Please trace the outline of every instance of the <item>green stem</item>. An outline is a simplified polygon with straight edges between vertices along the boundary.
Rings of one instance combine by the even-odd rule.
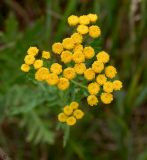
[[[84,85],[83,85],[80,83],[73,80],[71,80],[71,82],[85,89],[86,89],[88,88]]]

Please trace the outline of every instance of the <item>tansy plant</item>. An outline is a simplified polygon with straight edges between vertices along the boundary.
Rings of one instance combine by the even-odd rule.
[[[47,83],[50,86],[56,86],[59,90],[63,91],[67,90],[74,84],[76,87],[84,89],[87,93],[85,95],[87,102],[89,106],[96,106],[100,101],[105,104],[110,104],[113,100],[113,92],[122,89],[122,82],[116,79],[117,69],[113,66],[108,64],[110,56],[107,52],[103,51],[96,53],[93,47],[85,43],[87,42],[83,40],[90,36],[91,39],[99,38],[101,34],[100,28],[96,25],[94,25],[98,18],[97,14],[89,14],[87,15],[83,15],[79,17],[74,15],[68,16],[68,23],[71,27],[75,27],[75,31],[71,36],[64,39],[60,42],[55,42],[52,46],[52,53],[48,51],[44,51],[40,52],[38,48],[34,46],[29,48],[27,51],[27,54],[24,59],[24,64],[22,64],[21,69],[22,71],[27,73],[31,70],[35,70],[34,75],[35,80]],[[71,126],[76,124],[77,120],[83,118],[84,112],[80,109],[79,104],[76,99],[63,107],[62,112],[58,114],[58,120],[61,122]],[[52,62],[52,58],[53,54],[59,56],[59,62]],[[73,92],[76,91],[72,87]]]

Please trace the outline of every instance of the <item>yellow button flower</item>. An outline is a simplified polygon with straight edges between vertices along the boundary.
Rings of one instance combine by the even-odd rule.
[[[118,80],[116,80],[113,82],[113,86],[114,90],[120,90],[122,87],[122,82]]]
[[[62,50],[63,52],[63,47],[62,43],[58,42],[56,44],[55,42],[52,46],[52,51],[56,54],[61,54]]]
[[[71,117],[68,117],[66,121],[67,125],[71,126],[74,125],[75,125],[76,121],[76,117],[75,119],[72,115]]]
[[[73,52],[79,51],[83,51],[83,45],[79,44],[75,45],[75,46],[73,50],[75,51]]]
[[[93,68],[91,68],[87,69],[84,73],[84,75],[85,79],[89,80],[89,81],[94,79],[95,77],[95,72],[91,69]]]
[[[78,25],[77,30],[77,32],[83,35],[83,34],[87,34],[89,30],[87,26],[85,25]]]
[[[31,55],[26,55],[24,59],[25,63],[29,65],[33,64],[35,60],[35,57]]]
[[[90,22],[89,16],[85,15],[83,15],[79,17],[79,23],[82,25],[88,25]]]
[[[68,50],[73,49],[74,45],[74,42],[72,38],[65,38],[62,43],[63,47]]]
[[[90,47],[85,47],[83,51],[84,54],[86,59],[90,59],[94,57],[95,53],[93,48],[89,46]]]
[[[97,38],[101,35],[101,31],[99,27],[95,25],[93,25],[89,27],[89,35],[93,38]]]
[[[108,78],[114,78],[116,76],[117,72],[115,67],[111,66],[107,66],[105,69],[105,73]]]
[[[30,66],[26,64],[22,64],[21,66],[21,70],[24,72],[29,72],[30,68]]]
[[[78,63],[76,64],[75,64],[74,68],[76,73],[79,74],[83,74],[86,70],[86,65],[83,63]]]
[[[51,74],[48,74],[47,80],[46,80],[49,85],[56,85],[58,83],[59,79],[58,75],[54,73],[49,73]]]
[[[68,79],[64,78],[60,78],[57,86],[60,90],[67,90],[65,89],[69,88],[69,86],[70,84]]]
[[[61,55],[61,61],[65,63],[70,63],[72,59],[72,52],[68,51],[63,51]]]
[[[105,104],[110,104],[113,100],[113,95],[110,93],[102,93],[101,96],[101,101]]]
[[[99,84],[98,84],[95,82],[91,83],[88,85],[88,92],[92,95],[96,95],[100,90],[100,88]]]
[[[96,14],[88,14],[88,16],[91,22],[93,23],[97,21],[98,17]]]
[[[114,92],[113,91],[113,83],[109,81],[108,81],[106,82],[105,82],[103,86],[103,90],[108,93]]]
[[[68,117],[63,113],[59,113],[58,116],[58,120],[61,122],[66,122],[66,121]]]
[[[93,65],[92,63],[92,68],[95,73],[101,73],[104,68],[104,64],[103,63],[98,61],[94,61]]]
[[[79,44],[82,43],[83,38],[81,34],[77,33],[73,33],[71,36],[71,38],[75,44]]]
[[[76,109],[73,113],[74,117],[76,117],[76,119],[82,119],[84,115],[84,112],[82,110],[78,109]]]
[[[57,63],[53,63],[50,68],[50,70],[51,72],[56,74],[59,75],[62,71],[62,65],[61,65]]]
[[[39,68],[35,74],[35,79],[39,81],[42,81],[47,79],[48,78],[49,70],[47,68],[43,67],[42,67],[40,68]]]
[[[34,64],[33,64],[35,69],[38,69],[42,67],[43,65],[43,61],[41,60],[35,60]]]
[[[27,52],[29,56],[30,55],[35,56],[38,54],[39,50],[37,47],[30,47]]]
[[[63,73],[64,77],[70,80],[74,79],[76,75],[75,70],[73,68],[69,67],[65,69],[64,69]]]
[[[87,102],[90,106],[94,106],[97,105],[98,101],[97,97],[94,95],[89,95],[87,98]]]
[[[74,102],[71,102],[70,106],[73,110],[78,109],[79,105],[77,102],[73,101]]]
[[[85,57],[82,51],[75,51],[72,57],[73,61],[76,63],[81,63],[85,61]]]
[[[72,107],[68,106],[65,106],[63,109],[64,113],[69,116],[70,115],[74,112],[73,111]]]
[[[96,77],[96,81],[99,85],[103,85],[107,80],[106,76],[104,74],[100,74]]]
[[[68,23],[70,26],[74,26],[78,24],[79,22],[79,18],[76,16],[74,15],[72,15],[68,17]]]
[[[108,62],[110,58],[109,54],[104,51],[102,51],[98,53],[96,57],[97,57],[97,60],[103,63],[107,63]]]
[[[51,58],[50,54],[51,53],[47,51],[43,51],[42,54],[42,58],[46,59],[50,59]]]

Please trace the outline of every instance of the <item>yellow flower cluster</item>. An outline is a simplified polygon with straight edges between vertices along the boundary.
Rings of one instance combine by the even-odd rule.
[[[27,54],[24,59],[25,64],[22,64],[21,69],[24,72],[29,72],[31,68],[35,70],[35,79],[39,81],[44,81],[51,86],[55,85],[58,89],[63,91],[69,88],[71,83],[80,84],[76,86],[83,86],[82,80],[78,81],[78,77],[83,78],[84,82],[87,82],[86,86],[84,86],[84,90],[85,88],[89,94],[87,98],[87,103],[91,106],[96,106],[99,102],[99,98],[103,104],[110,104],[113,99],[113,92],[122,89],[122,82],[116,79],[117,69],[113,66],[108,64],[110,57],[108,53],[104,51],[100,51],[96,53],[93,47],[89,45],[86,45],[84,39],[85,35],[89,35],[92,38],[99,38],[101,34],[101,30],[98,26],[94,24],[98,19],[98,16],[95,14],[90,14],[86,15],[79,16],[73,15],[69,16],[67,21],[70,26],[76,27],[76,31],[70,36],[64,39],[60,42],[55,42],[52,46],[52,52],[58,56],[59,56],[60,62],[55,62],[53,63],[49,62],[49,68],[45,65],[51,57],[50,52],[46,51],[42,51],[41,57],[40,54],[38,47],[30,47],[27,52]],[[58,114],[58,119],[60,122],[64,122],[69,125],[74,125],[78,119],[82,118],[84,114],[81,110],[78,109],[79,104],[76,102],[72,102],[69,106],[65,106],[62,113]],[[37,59],[38,57],[42,58]]]
[[[83,118],[84,114],[84,113],[83,111],[79,109],[79,104],[76,102],[74,101],[69,104],[71,105],[68,105],[63,108],[63,112],[58,114],[58,120],[61,122],[65,123],[70,126],[75,125],[77,121],[78,120]]]

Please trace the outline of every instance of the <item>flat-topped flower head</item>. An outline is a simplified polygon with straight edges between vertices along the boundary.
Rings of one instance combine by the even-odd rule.
[[[85,61],[85,57],[82,51],[75,51],[72,57],[73,61],[76,63],[81,63]]]
[[[74,101],[70,103],[70,108],[71,106],[73,110],[78,109],[79,105],[80,104],[75,101]]]
[[[84,74],[85,70],[86,72],[86,67],[85,63],[79,63],[75,64],[74,68],[76,73],[80,75]]]
[[[88,68],[87,70],[86,68],[86,72],[85,70],[84,75],[85,79],[89,80],[90,81],[94,79],[95,77],[95,73],[92,68]]]
[[[89,95],[87,98],[87,103],[91,106],[96,106],[98,103],[98,98],[94,95]]]
[[[96,14],[88,14],[88,16],[90,20],[90,22],[94,23],[95,22],[97,21],[98,17]]]
[[[95,83],[97,82],[93,82],[89,84],[88,85],[88,92],[92,95],[97,95],[100,90],[100,88],[99,84]]]
[[[83,15],[79,17],[79,23],[83,25],[88,25],[90,23],[90,19],[89,16],[85,15]]]
[[[88,30],[88,26],[84,25],[78,25],[77,30],[77,32],[83,35],[88,33],[89,29]]]
[[[58,63],[53,63],[50,68],[50,70],[51,72],[56,74],[59,75],[62,71],[62,65],[61,65]]]
[[[39,81],[42,81],[47,79],[49,74],[49,72],[48,68],[42,67],[38,69],[35,74],[35,79]]]
[[[67,50],[65,52],[64,50],[61,54],[61,61],[65,63],[66,65],[66,63],[70,63],[72,60],[72,52],[71,52]]]
[[[114,80],[116,81],[113,81],[113,87],[115,91],[116,89],[116,91],[121,89],[122,87],[122,82],[118,80]]]
[[[94,57],[95,53],[94,49],[90,46],[86,47],[85,47],[83,51],[84,54],[86,59],[90,59]]]
[[[104,75],[106,74],[99,74],[96,78],[96,82],[100,85],[104,85],[107,80],[106,76]]]
[[[84,112],[79,109],[76,109],[73,113],[74,117],[77,119],[82,119],[84,115]]]
[[[101,31],[99,27],[95,25],[93,25],[89,27],[89,33],[90,37],[94,38],[98,38],[101,34]]]
[[[64,78],[60,78],[58,82],[57,87],[61,90],[65,90],[69,88],[70,83],[68,79],[63,77]]]
[[[21,70],[24,72],[29,72],[30,68],[30,66],[26,64],[22,64],[21,66]]]
[[[37,47],[30,47],[27,51],[28,55],[36,56],[38,54],[39,50]]]
[[[105,82],[103,86],[103,90],[108,93],[114,92],[113,91],[113,83],[109,81],[108,81],[106,82]]]
[[[104,51],[102,51],[98,53],[96,57],[97,57],[97,60],[103,63],[107,63],[108,62],[110,58],[109,54]]]
[[[63,47],[68,50],[69,50],[74,48],[74,42],[72,38],[65,38],[62,43]]]
[[[57,85],[59,81],[59,78],[57,74],[53,73],[49,73],[47,79],[46,80],[49,85]]]
[[[59,113],[58,116],[58,120],[61,122],[66,122],[66,121],[68,117],[65,113]]]
[[[79,18],[76,16],[74,15],[72,15],[68,17],[68,23],[70,26],[74,26],[78,24],[79,22]]]
[[[104,64],[103,63],[98,61],[94,61],[93,65],[92,63],[92,68],[95,73],[101,73],[102,72],[104,68]]]
[[[100,97],[101,97],[101,101],[105,104],[110,104],[113,100],[113,95],[110,93],[102,93]]]
[[[76,75],[74,68],[69,67],[65,69],[64,69],[63,73],[64,77],[70,80],[74,79]]]
[[[43,65],[43,60],[39,59],[37,61],[36,59],[33,65],[35,69],[38,69],[42,67]]]
[[[107,66],[105,69],[105,73],[108,78],[114,78],[116,76],[117,72],[115,67],[111,66]]]
[[[65,106],[63,109],[64,113],[68,116],[72,114],[73,112],[73,108],[70,106]]]
[[[72,41],[73,39],[74,44],[78,44],[82,43],[83,39],[82,35],[78,33],[73,33],[71,36]]]
[[[63,47],[62,43],[58,42],[57,42],[53,44],[52,47],[52,51],[56,54],[61,54],[62,50],[63,52]]]
[[[50,59],[51,57],[50,52],[46,51],[42,51],[42,58],[46,59]]]
[[[69,117],[66,119],[66,121],[67,125],[72,126],[76,124],[76,118],[73,116]]]
[[[26,55],[24,59],[24,62],[28,65],[32,65],[34,63],[35,59],[36,58],[32,55]]]

